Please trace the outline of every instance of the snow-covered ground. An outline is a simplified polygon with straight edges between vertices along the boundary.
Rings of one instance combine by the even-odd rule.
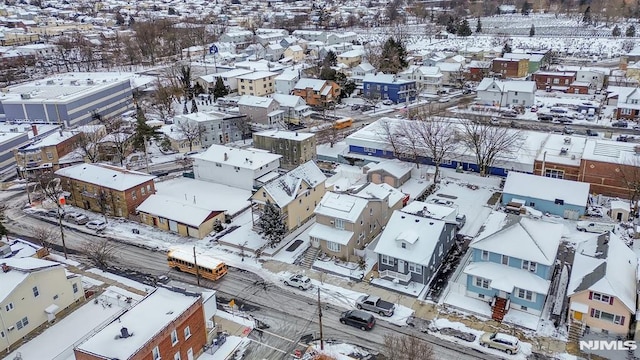
[[[150,292],[153,288],[135,281],[129,279],[121,276],[116,275],[112,273],[103,271],[99,269],[95,268],[91,268],[86,271],[103,277],[117,282],[125,286],[131,287],[131,288],[142,291],[146,293]]]

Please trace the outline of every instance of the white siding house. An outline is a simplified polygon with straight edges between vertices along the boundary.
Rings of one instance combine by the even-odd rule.
[[[503,107],[518,105],[528,107],[535,104],[535,99],[536,83],[533,81],[502,81],[490,78],[484,78],[477,87],[477,95],[479,102],[491,105]]]

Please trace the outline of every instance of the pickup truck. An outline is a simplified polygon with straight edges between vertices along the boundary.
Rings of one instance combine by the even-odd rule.
[[[383,316],[393,316],[395,308],[394,304],[383,300],[376,296],[362,295],[356,301],[356,305],[357,309],[362,310],[362,309],[373,312],[377,313]]]
[[[579,221],[576,225],[576,229],[583,232],[603,233],[608,231],[615,232],[615,224],[611,223],[600,223],[585,221]]]

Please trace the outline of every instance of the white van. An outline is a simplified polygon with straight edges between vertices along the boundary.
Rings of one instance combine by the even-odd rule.
[[[611,223],[600,223],[585,221],[579,221],[576,225],[576,229],[580,231],[586,232],[599,233],[607,232],[608,231],[615,232],[615,224]]]

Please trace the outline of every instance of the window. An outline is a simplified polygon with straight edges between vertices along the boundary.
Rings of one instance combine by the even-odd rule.
[[[388,265],[393,266],[394,264],[394,258],[391,257],[386,255],[381,255],[381,263],[385,265]]]
[[[143,186],[141,189],[141,195],[144,196],[145,194],[145,189]]]
[[[537,263],[524,260],[523,259],[522,265],[522,269],[528,270],[531,272],[536,272],[537,264]]]
[[[172,346],[176,345],[178,343],[178,339],[177,330],[174,329],[171,333],[171,338]]]
[[[73,283],[75,284],[72,284],[72,288],[74,293],[77,293],[78,291],[78,287],[77,283]]]
[[[485,250],[482,250],[481,257],[482,260],[488,260],[489,258],[489,252]]]
[[[37,287],[38,286],[36,286],[32,288],[32,290],[34,297],[38,297],[39,295],[39,291]]]
[[[489,287],[489,280],[479,277],[475,277],[475,284],[476,286],[481,288],[488,289]]]
[[[422,274],[422,267],[421,265],[410,262],[408,262],[408,267],[409,271],[418,274]]]
[[[335,218],[334,222],[335,226],[335,228],[340,229],[344,229],[344,219]]]
[[[53,158],[53,154],[50,152],[46,152],[46,153],[48,160],[52,160]]]
[[[402,241],[401,246],[403,249],[406,249],[406,244],[407,243],[403,242]]]
[[[591,317],[596,318],[598,318],[605,321],[611,322],[618,325],[624,325],[625,319],[625,317],[623,316],[612,314],[598,310],[594,309],[591,309]]]
[[[509,257],[505,255],[502,255],[501,263],[504,265],[508,265]]]
[[[176,352],[178,353],[175,353],[174,358],[174,360],[181,360],[181,357],[180,352]]]
[[[160,224],[164,224],[166,223],[166,219],[165,218],[161,218],[160,216],[159,220]]]
[[[157,346],[153,348],[152,351],[153,360],[159,360],[161,359],[159,350],[158,346]]]
[[[340,252],[341,248],[341,245],[337,243],[329,241],[327,241],[327,248],[329,251],[336,252]]]
[[[526,311],[528,310],[528,307],[526,306],[521,305],[521,307],[520,305],[521,310]]]
[[[545,169],[545,176],[548,177],[552,178],[563,179],[564,177],[564,172],[563,170],[549,169]]]
[[[185,326],[184,332],[184,336],[185,340],[189,338],[191,335],[190,328],[188,325],[186,328]]]
[[[589,298],[594,300],[609,304],[613,304],[613,298],[608,295],[592,292],[591,291]]]
[[[439,255],[442,256],[443,254],[443,244],[440,244],[439,251]]]
[[[136,200],[137,198],[137,193],[135,190],[131,192],[131,196],[133,200]]]
[[[632,110],[628,108],[623,108],[619,110],[622,115],[630,115],[632,114]]]
[[[364,147],[363,150],[363,152],[368,153],[374,153],[377,151],[373,148]]]
[[[57,294],[53,296],[53,300],[57,300],[59,297],[59,295]]]
[[[519,298],[524,299],[528,301],[533,301],[534,297],[533,292],[531,291],[526,290],[522,289],[518,289],[518,291],[516,295]]]
[[[560,80],[558,78],[554,78],[553,80],[553,84],[559,84]]]

